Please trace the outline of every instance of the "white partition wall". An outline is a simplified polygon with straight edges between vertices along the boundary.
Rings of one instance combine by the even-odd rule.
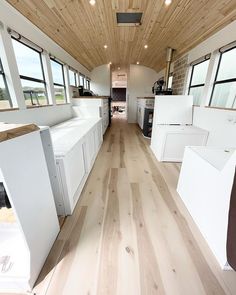
[[[6,245],[4,255],[9,256],[12,264],[12,268],[4,274],[0,273],[0,292],[15,291],[26,291],[32,288],[39,274],[59,231],[59,225],[45,158],[39,131],[35,131],[0,143],[0,180],[4,185],[14,212],[17,222],[12,225],[0,224],[1,238],[1,245]]]
[[[228,269],[226,250],[226,246],[228,223],[228,218],[230,199],[235,170],[236,160],[236,150],[232,149],[212,147],[187,147],[185,152],[178,184],[177,190],[184,203],[196,224],[210,247],[222,269]]]

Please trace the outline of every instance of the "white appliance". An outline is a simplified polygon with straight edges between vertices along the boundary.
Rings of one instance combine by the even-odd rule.
[[[182,162],[185,146],[193,145],[192,146],[206,145],[208,135],[208,131],[202,129],[192,125],[193,111],[193,96],[177,95],[165,96],[156,96],[155,99],[154,115],[151,142],[151,148],[156,158],[160,161]]]
[[[180,196],[192,217],[216,258],[222,269],[228,269],[229,267],[227,262],[226,247],[228,224],[228,218],[230,199],[235,171],[236,159],[236,149],[226,149],[208,146],[204,147],[186,147],[184,155],[184,159],[182,165],[177,190]]]

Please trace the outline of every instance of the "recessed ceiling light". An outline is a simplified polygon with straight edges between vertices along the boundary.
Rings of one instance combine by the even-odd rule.
[[[104,47],[106,49],[109,47],[105,44]]]
[[[135,63],[138,65],[141,63],[138,61]]]
[[[145,46],[144,44],[144,48],[147,49],[148,47],[147,43]]]
[[[96,3],[96,1],[94,0],[90,0],[89,2],[91,5],[95,5]]]
[[[168,5],[170,5],[172,2],[172,0],[165,0],[165,4]]]

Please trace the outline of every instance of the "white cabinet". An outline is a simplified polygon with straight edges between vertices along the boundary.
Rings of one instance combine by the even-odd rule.
[[[156,125],[153,132],[152,137],[151,144],[151,148],[157,159],[160,161],[181,162],[183,158],[185,146],[197,146],[206,145],[207,138],[208,136],[208,132],[200,128],[192,126],[170,125]]]
[[[192,117],[193,115],[192,110],[193,96],[175,95],[169,96],[156,96],[155,101],[154,116],[153,121],[151,143],[151,149],[159,161],[182,162],[185,146],[195,146],[206,145],[208,136],[208,131],[199,128],[192,125]]]
[[[11,265],[4,273],[0,272],[0,293],[17,292],[25,292],[31,290],[40,272],[59,231],[59,225],[45,157],[39,130],[24,135],[20,136],[0,143],[0,182],[3,182],[16,219],[16,223],[0,223],[0,256],[8,257],[9,261],[8,266]]]
[[[103,134],[104,134],[109,124],[109,109],[108,98],[106,97],[101,98],[85,97],[87,98],[82,97],[80,98],[74,98],[73,101],[73,115],[82,119],[87,118],[102,118],[102,130]]]
[[[75,118],[51,128],[51,133],[57,168],[57,175],[59,182],[60,192],[63,198],[65,214],[68,215],[72,214],[87,178],[91,170],[96,157],[102,143],[102,120],[98,118],[83,119]]]
[[[222,269],[228,269],[226,250],[226,246],[228,223],[228,218],[230,199],[235,171],[236,159],[236,149],[225,149],[206,146],[208,147],[186,147],[180,174],[177,191],[206,241],[216,258]]]

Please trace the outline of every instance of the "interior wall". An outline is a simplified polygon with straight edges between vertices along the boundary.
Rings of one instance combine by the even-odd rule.
[[[208,139],[207,145],[210,145],[236,147],[236,111],[234,110],[218,109],[206,107],[208,106],[209,98],[206,94],[211,94],[211,90],[213,85],[215,72],[216,68],[212,66],[209,70],[207,77],[207,80],[205,84],[207,88],[204,92],[202,99],[202,105],[199,107],[194,107],[194,112],[193,121],[194,125],[207,130],[210,132]],[[191,62],[207,54],[212,53],[212,62],[216,55],[215,53],[219,48],[232,42],[236,41],[236,20],[191,50],[187,53],[188,59],[188,70],[189,72]],[[157,75],[160,76],[164,72],[162,71]],[[188,87],[189,79],[186,84]]]
[[[152,92],[152,87],[158,76],[157,75],[156,71],[147,67],[140,65],[130,65],[130,69],[128,77],[128,93],[127,97],[128,105],[128,123],[136,123],[137,96],[138,97],[142,97],[154,96]]]
[[[110,65],[108,64],[104,64],[106,65],[102,65],[95,68],[91,71],[91,82],[90,87],[93,92],[97,95],[104,96],[110,96],[111,82]]]

